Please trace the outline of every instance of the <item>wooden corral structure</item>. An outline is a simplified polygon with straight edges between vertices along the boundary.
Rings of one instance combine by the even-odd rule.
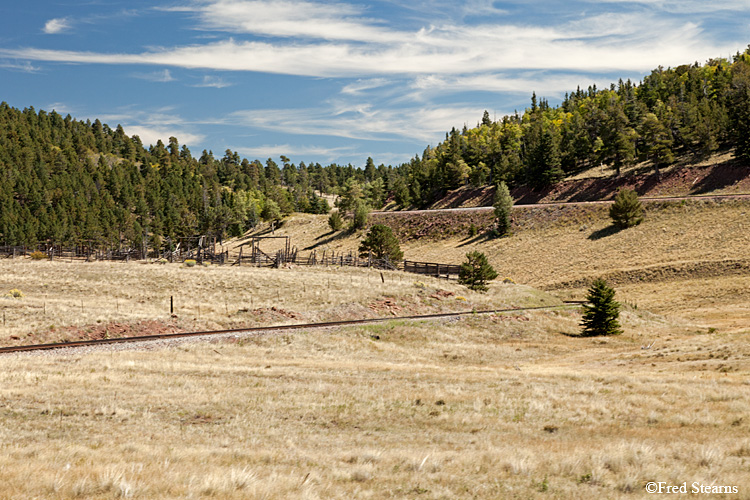
[[[197,263],[208,262],[215,264],[249,265],[261,267],[281,267],[285,265],[312,266],[371,267],[381,269],[395,270],[447,279],[456,279],[460,271],[460,265],[410,261],[406,260],[396,263],[361,255],[352,251],[346,253],[327,250],[313,250],[304,257],[292,245],[289,236],[256,236],[240,246],[238,256],[230,258],[230,251],[221,249],[217,252],[217,238],[213,236],[197,235],[180,238],[175,246],[169,240],[166,246],[173,247],[159,254],[155,252],[148,253],[147,248],[136,248],[121,246],[117,248],[102,243],[89,240],[69,245],[46,242],[35,247],[17,246],[0,246],[0,257],[15,258],[25,257],[35,251],[43,252],[49,260],[117,260],[122,261],[141,260],[156,256],[171,262],[183,262],[188,259],[194,259]],[[260,247],[265,243],[265,249]]]
[[[240,251],[237,259],[232,265],[252,264],[250,265],[263,266],[280,267],[286,263],[296,263],[298,253],[296,248],[292,248],[289,236],[253,236],[249,242],[240,246]],[[275,250],[261,249],[261,242],[270,240],[276,243],[281,243],[281,247],[277,244]],[[248,244],[251,248],[246,252]]]
[[[460,272],[460,265],[409,261],[405,260],[403,263],[403,270],[406,272],[427,275],[435,277],[449,279],[454,276],[457,278]]]
[[[183,262],[191,258],[199,263],[205,262],[203,261],[219,264],[223,264],[228,257],[228,253],[221,251],[217,253],[217,236],[195,235],[194,236],[180,237],[174,249],[165,251],[162,257],[172,262]]]

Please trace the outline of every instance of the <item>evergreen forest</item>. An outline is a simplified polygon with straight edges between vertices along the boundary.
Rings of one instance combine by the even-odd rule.
[[[449,191],[469,184],[476,187],[504,182],[509,186],[548,187],[569,174],[604,163],[617,171],[646,160],[657,173],[680,157],[704,158],[719,150],[733,150],[738,161],[750,164],[750,48],[728,59],[720,58],[666,69],[656,68],[640,82],[620,81],[600,90],[594,86],[569,92],[557,107],[533,94],[528,109],[494,121],[486,111],[476,127],[451,130],[440,143],[398,166],[377,165],[368,157],[363,169],[348,165],[291,162],[289,158],[249,160],[228,149],[220,158],[205,149],[198,158],[175,138],[146,147],[137,136],[128,137],[123,128],[29,108],[22,110],[0,103],[0,245],[35,245],[42,242],[72,243],[90,240],[99,244],[162,247],[172,245],[180,237],[206,234],[222,238],[237,236],[264,221],[278,221],[291,212],[328,213],[331,208],[322,194],[337,194],[340,211],[349,212],[362,202],[377,210],[390,200],[400,207],[425,207]]]

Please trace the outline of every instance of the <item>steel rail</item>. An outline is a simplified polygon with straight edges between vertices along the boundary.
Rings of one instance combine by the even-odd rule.
[[[74,341],[4,347],[0,348],[0,355],[17,352],[25,352],[60,349],[146,341],[164,340],[203,336],[209,336],[225,334],[312,329],[375,323],[398,320],[410,320],[433,319],[456,317],[468,315],[543,310],[570,307],[578,307],[586,301],[565,301],[561,305],[518,308],[511,308],[467,311],[421,315],[397,316],[328,322],[262,326],[220,330],[185,332],[104,339]]]

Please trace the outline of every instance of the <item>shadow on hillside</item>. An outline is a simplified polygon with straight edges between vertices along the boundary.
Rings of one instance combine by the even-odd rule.
[[[488,230],[476,236],[468,238],[458,245],[457,248],[459,248],[479,243],[489,241],[495,238],[492,230]]]
[[[315,238],[316,242],[315,243],[304,248],[303,250],[313,250],[321,246],[323,246],[337,240],[342,239],[353,234],[351,230],[345,229],[338,232],[332,231],[328,233],[325,233]]]
[[[750,171],[746,165],[742,165],[740,161],[732,160],[720,164],[713,168],[709,174],[694,185],[690,194],[703,194],[722,189],[732,185],[750,176]]]
[[[491,206],[494,198],[495,188],[486,186],[477,188],[465,187],[449,191],[440,197],[438,202],[431,204],[428,208],[438,209],[453,208],[459,208],[467,206]]]
[[[588,239],[593,241],[601,239],[615,234],[621,231],[623,229],[613,224],[606,227],[595,231],[588,236]]]

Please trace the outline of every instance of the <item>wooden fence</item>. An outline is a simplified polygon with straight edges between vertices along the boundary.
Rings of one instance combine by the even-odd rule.
[[[411,273],[433,276],[434,277],[450,279],[452,277],[458,277],[460,270],[460,265],[451,264],[435,263],[408,261],[406,259],[403,263],[403,271]]]
[[[10,246],[0,246],[0,255],[10,258],[23,257],[35,251],[42,251],[49,260],[113,260],[126,261],[160,257],[173,262],[183,262],[188,259],[220,265],[227,264],[242,266],[247,265],[261,267],[281,267],[286,264],[301,266],[327,266],[372,267],[380,269],[399,270],[406,272],[448,279],[457,278],[460,270],[460,265],[411,261],[407,260],[397,263],[392,263],[387,260],[375,259],[371,256],[362,257],[357,252],[312,251],[306,256],[299,254],[297,249],[285,244],[285,248],[271,253],[262,252],[257,246],[253,246],[251,251],[244,253],[244,247],[240,247],[239,255],[231,257],[229,251],[215,252],[215,245],[204,248],[199,247],[187,248],[178,246],[174,251],[165,251],[161,256],[154,253],[144,255],[141,249],[125,248],[117,249],[96,247],[92,245],[72,245],[68,246],[47,244],[42,244],[36,247]]]

